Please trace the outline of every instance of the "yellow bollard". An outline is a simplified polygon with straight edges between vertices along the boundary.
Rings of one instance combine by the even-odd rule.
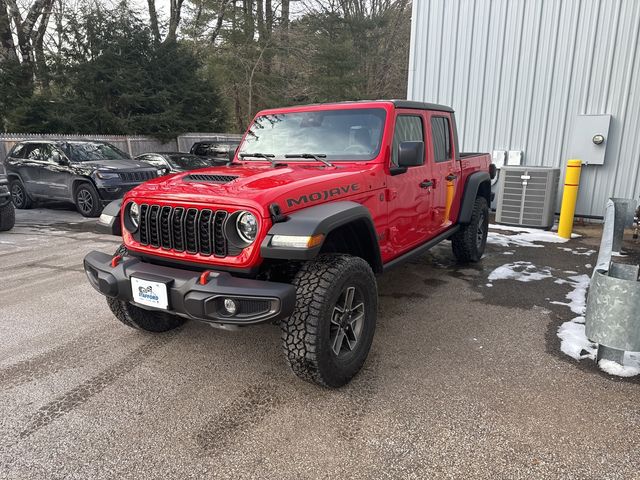
[[[449,222],[449,218],[452,205],[455,193],[455,185],[453,180],[447,180],[446,187],[446,202],[444,216],[444,223]]]
[[[563,238],[571,239],[576,204],[581,170],[582,160],[572,159],[567,162],[564,187],[558,230],[558,235]]]

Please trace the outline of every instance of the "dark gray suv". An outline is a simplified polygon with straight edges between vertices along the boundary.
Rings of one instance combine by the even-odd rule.
[[[94,217],[99,216],[104,205],[113,200],[121,198],[128,190],[146,181],[158,177],[158,170],[146,163],[131,159],[128,155],[107,142],[91,141],[52,140],[50,141],[30,140],[17,143],[8,154],[5,163],[12,200],[16,208],[21,209],[29,208],[35,200],[44,199],[72,201],[83,216]]]

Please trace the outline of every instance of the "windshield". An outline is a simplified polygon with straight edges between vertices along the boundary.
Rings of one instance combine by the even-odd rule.
[[[211,166],[211,163],[200,157],[193,155],[167,155],[168,160],[170,164],[173,168],[184,169],[194,169],[207,167]]]
[[[78,162],[98,160],[113,160],[130,159],[129,155],[128,155],[111,144],[98,142],[84,142],[80,143],[64,143],[59,146],[70,160]]]
[[[251,159],[250,153],[259,153],[283,158],[287,155],[305,154],[326,155],[326,159],[332,161],[348,160],[353,161],[365,161],[373,159],[379,154],[386,115],[385,109],[366,109],[330,110],[264,115],[257,117],[251,125],[238,153],[245,154],[245,158]]]

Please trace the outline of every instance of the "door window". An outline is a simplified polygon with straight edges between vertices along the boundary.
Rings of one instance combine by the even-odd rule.
[[[392,155],[391,160],[393,165],[398,166],[398,150],[400,143],[407,141],[420,141],[424,142],[424,130],[421,116],[415,115],[401,115],[396,118],[395,128],[392,146]]]
[[[46,144],[41,144],[36,143],[32,144],[28,144],[26,147],[25,156],[26,159],[41,161],[46,160],[47,146]]]
[[[451,145],[449,121],[446,117],[437,116],[431,118],[432,139],[434,155],[434,161],[437,163],[451,161]]]

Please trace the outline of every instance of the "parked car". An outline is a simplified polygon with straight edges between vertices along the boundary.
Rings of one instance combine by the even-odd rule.
[[[239,141],[231,141],[202,141],[194,143],[190,149],[190,153],[199,156],[209,158],[219,163],[226,163],[232,158],[239,144]]]
[[[9,188],[9,182],[6,175],[5,170],[3,165],[0,165],[0,231],[6,231],[12,229],[15,223],[15,211],[13,203],[12,204]]]
[[[30,140],[16,143],[4,161],[10,184],[11,197],[16,208],[21,209],[30,208],[34,201],[43,199],[64,200],[72,201],[83,216],[90,217],[99,217],[104,205],[110,201],[120,198],[129,190],[143,182],[158,176],[158,170],[147,163],[134,160],[128,155],[109,143],[96,141],[45,140]]]
[[[258,113],[251,125],[232,164],[150,181],[128,193],[122,202],[108,205],[100,220],[115,232],[122,224],[124,243],[114,254],[93,251],[84,258],[84,268],[93,287],[104,295],[114,316],[128,326],[154,332],[169,331],[192,319],[228,327],[270,322],[281,324],[283,349],[293,372],[303,379],[334,388],[345,384],[360,370],[371,347],[376,324],[378,294],[376,275],[417,256],[446,239],[450,239],[454,256],[461,262],[478,262],[483,255],[487,238],[493,169],[490,154],[460,153],[453,109],[445,106],[407,101],[365,101],[268,110]]]
[[[164,174],[174,173],[203,168],[213,166],[212,162],[206,158],[191,154],[176,152],[158,152],[156,153],[145,153],[135,157],[136,160],[148,163]]]

